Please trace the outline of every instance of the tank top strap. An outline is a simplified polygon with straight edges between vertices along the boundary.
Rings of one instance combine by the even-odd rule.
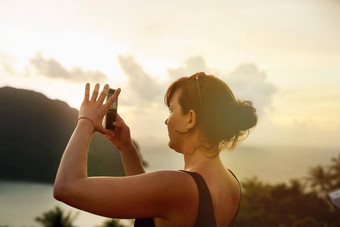
[[[198,189],[199,195],[199,203],[198,214],[196,222],[195,227],[217,227],[214,211],[211,195],[208,187],[204,179],[199,173],[182,170],[180,171],[185,172],[191,175],[195,181],[196,184]]]
[[[233,226],[236,220],[237,216],[239,212],[241,202],[242,196],[241,184],[240,183],[238,179],[234,173],[229,169],[228,169],[229,171],[234,177],[237,181],[240,187],[240,198],[237,210],[235,215],[230,225],[228,226]]]

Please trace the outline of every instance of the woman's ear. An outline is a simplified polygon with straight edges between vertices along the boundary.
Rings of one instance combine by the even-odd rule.
[[[191,109],[187,114],[187,117],[186,128],[189,129],[189,130],[194,128],[196,124],[197,120],[196,112],[195,111]]]

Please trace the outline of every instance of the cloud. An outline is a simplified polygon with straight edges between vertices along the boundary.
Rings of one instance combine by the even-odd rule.
[[[167,72],[169,76],[167,81],[161,82],[151,75],[144,71],[143,67],[131,56],[127,56],[119,55],[118,61],[127,78],[125,86],[126,92],[120,97],[125,105],[136,107],[137,111],[146,110],[153,104],[153,108],[163,108],[163,98],[166,90],[170,83],[182,76],[189,76],[197,72],[203,71],[208,74],[212,74],[224,80],[230,87],[237,98],[251,100],[257,109],[259,114],[263,113],[265,109],[271,107],[272,97],[277,91],[277,87],[267,81],[265,72],[259,70],[255,64],[251,63],[246,63],[238,65],[232,72],[222,75],[218,75],[217,71],[206,66],[204,57],[198,56],[192,57],[187,59],[176,68],[168,68]],[[48,59],[43,57],[41,53],[38,53],[30,59],[30,64],[39,74],[52,79],[60,79],[74,83],[97,82],[107,82],[109,79],[103,72],[99,71],[84,70],[79,67],[74,67],[69,70],[64,67],[60,62],[52,58]]]
[[[185,60],[184,63],[177,68],[173,69],[167,69],[167,71],[169,75],[172,80],[176,79],[180,77],[183,77],[192,75],[198,72],[207,72],[208,70],[205,64],[205,60],[204,58],[200,56],[195,56],[197,57],[192,57]]]
[[[149,74],[145,72],[141,65],[138,64],[132,56],[124,56],[120,55],[118,58],[118,61],[125,74],[127,77],[127,88],[130,95],[125,101],[131,105],[138,105],[148,103],[156,103],[163,100],[165,90],[164,85],[158,81]]]
[[[1,76],[6,75],[17,76],[18,74],[18,73],[13,66],[12,63],[13,62],[15,61],[15,58],[11,56],[5,55],[0,55],[0,74]]]
[[[265,109],[270,108],[272,103],[272,99],[278,90],[278,88],[266,80],[266,76],[265,72],[259,70],[255,64],[251,63],[245,63],[238,66],[230,73],[226,76],[222,78],[230,87],[236,97],[236,98],[253,101],[253,103],[259,114],[262,114]]]
[[[38,53],[30,59],[30,65],[41,75],[52,79],[68,81],[74,83],[97,82],[106,82],[110,79],[102,72],[97,70],[94,71],[90,70],[84,70],[79,67],[74,67],[69,70],[64,67],[60,62],[52,58],[48,59],[44,58],[41,53]]]

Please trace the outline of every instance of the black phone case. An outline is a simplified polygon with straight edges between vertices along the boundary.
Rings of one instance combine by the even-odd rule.
[[[117,104],[118,100],[112,104],[108,110],[106,115],[105,128],[110,130],[114,130],[115,128],[114,124],[112,123],[116,121],[117,107],[118,106]],[[111,97],[115,91],[115,89],[111,89],[110,87],[107,97],[108,100]]]

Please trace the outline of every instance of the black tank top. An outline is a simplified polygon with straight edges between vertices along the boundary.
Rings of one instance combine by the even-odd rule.
[[[191,175],[194,179],[196,183],[199,193],[199,203],[198,214],[196,222],[195,227],[217,227],[212,200],[210,192],[206,183],[203,177],[199,174],[195,172],[192,172],[181,170]],[[154,221],[153,218],[147,218],[145,219],[136,219],[135,222],[134,227],[155,227]],[[239,210],[240,204],[241,199],[240,199],[237,211],[230,225],[231,226],[233,226],[233,224],[237,216]],[[233,172],[229,170],[230,172],[236,179],[238,181],[236,177],[233,173]]]

